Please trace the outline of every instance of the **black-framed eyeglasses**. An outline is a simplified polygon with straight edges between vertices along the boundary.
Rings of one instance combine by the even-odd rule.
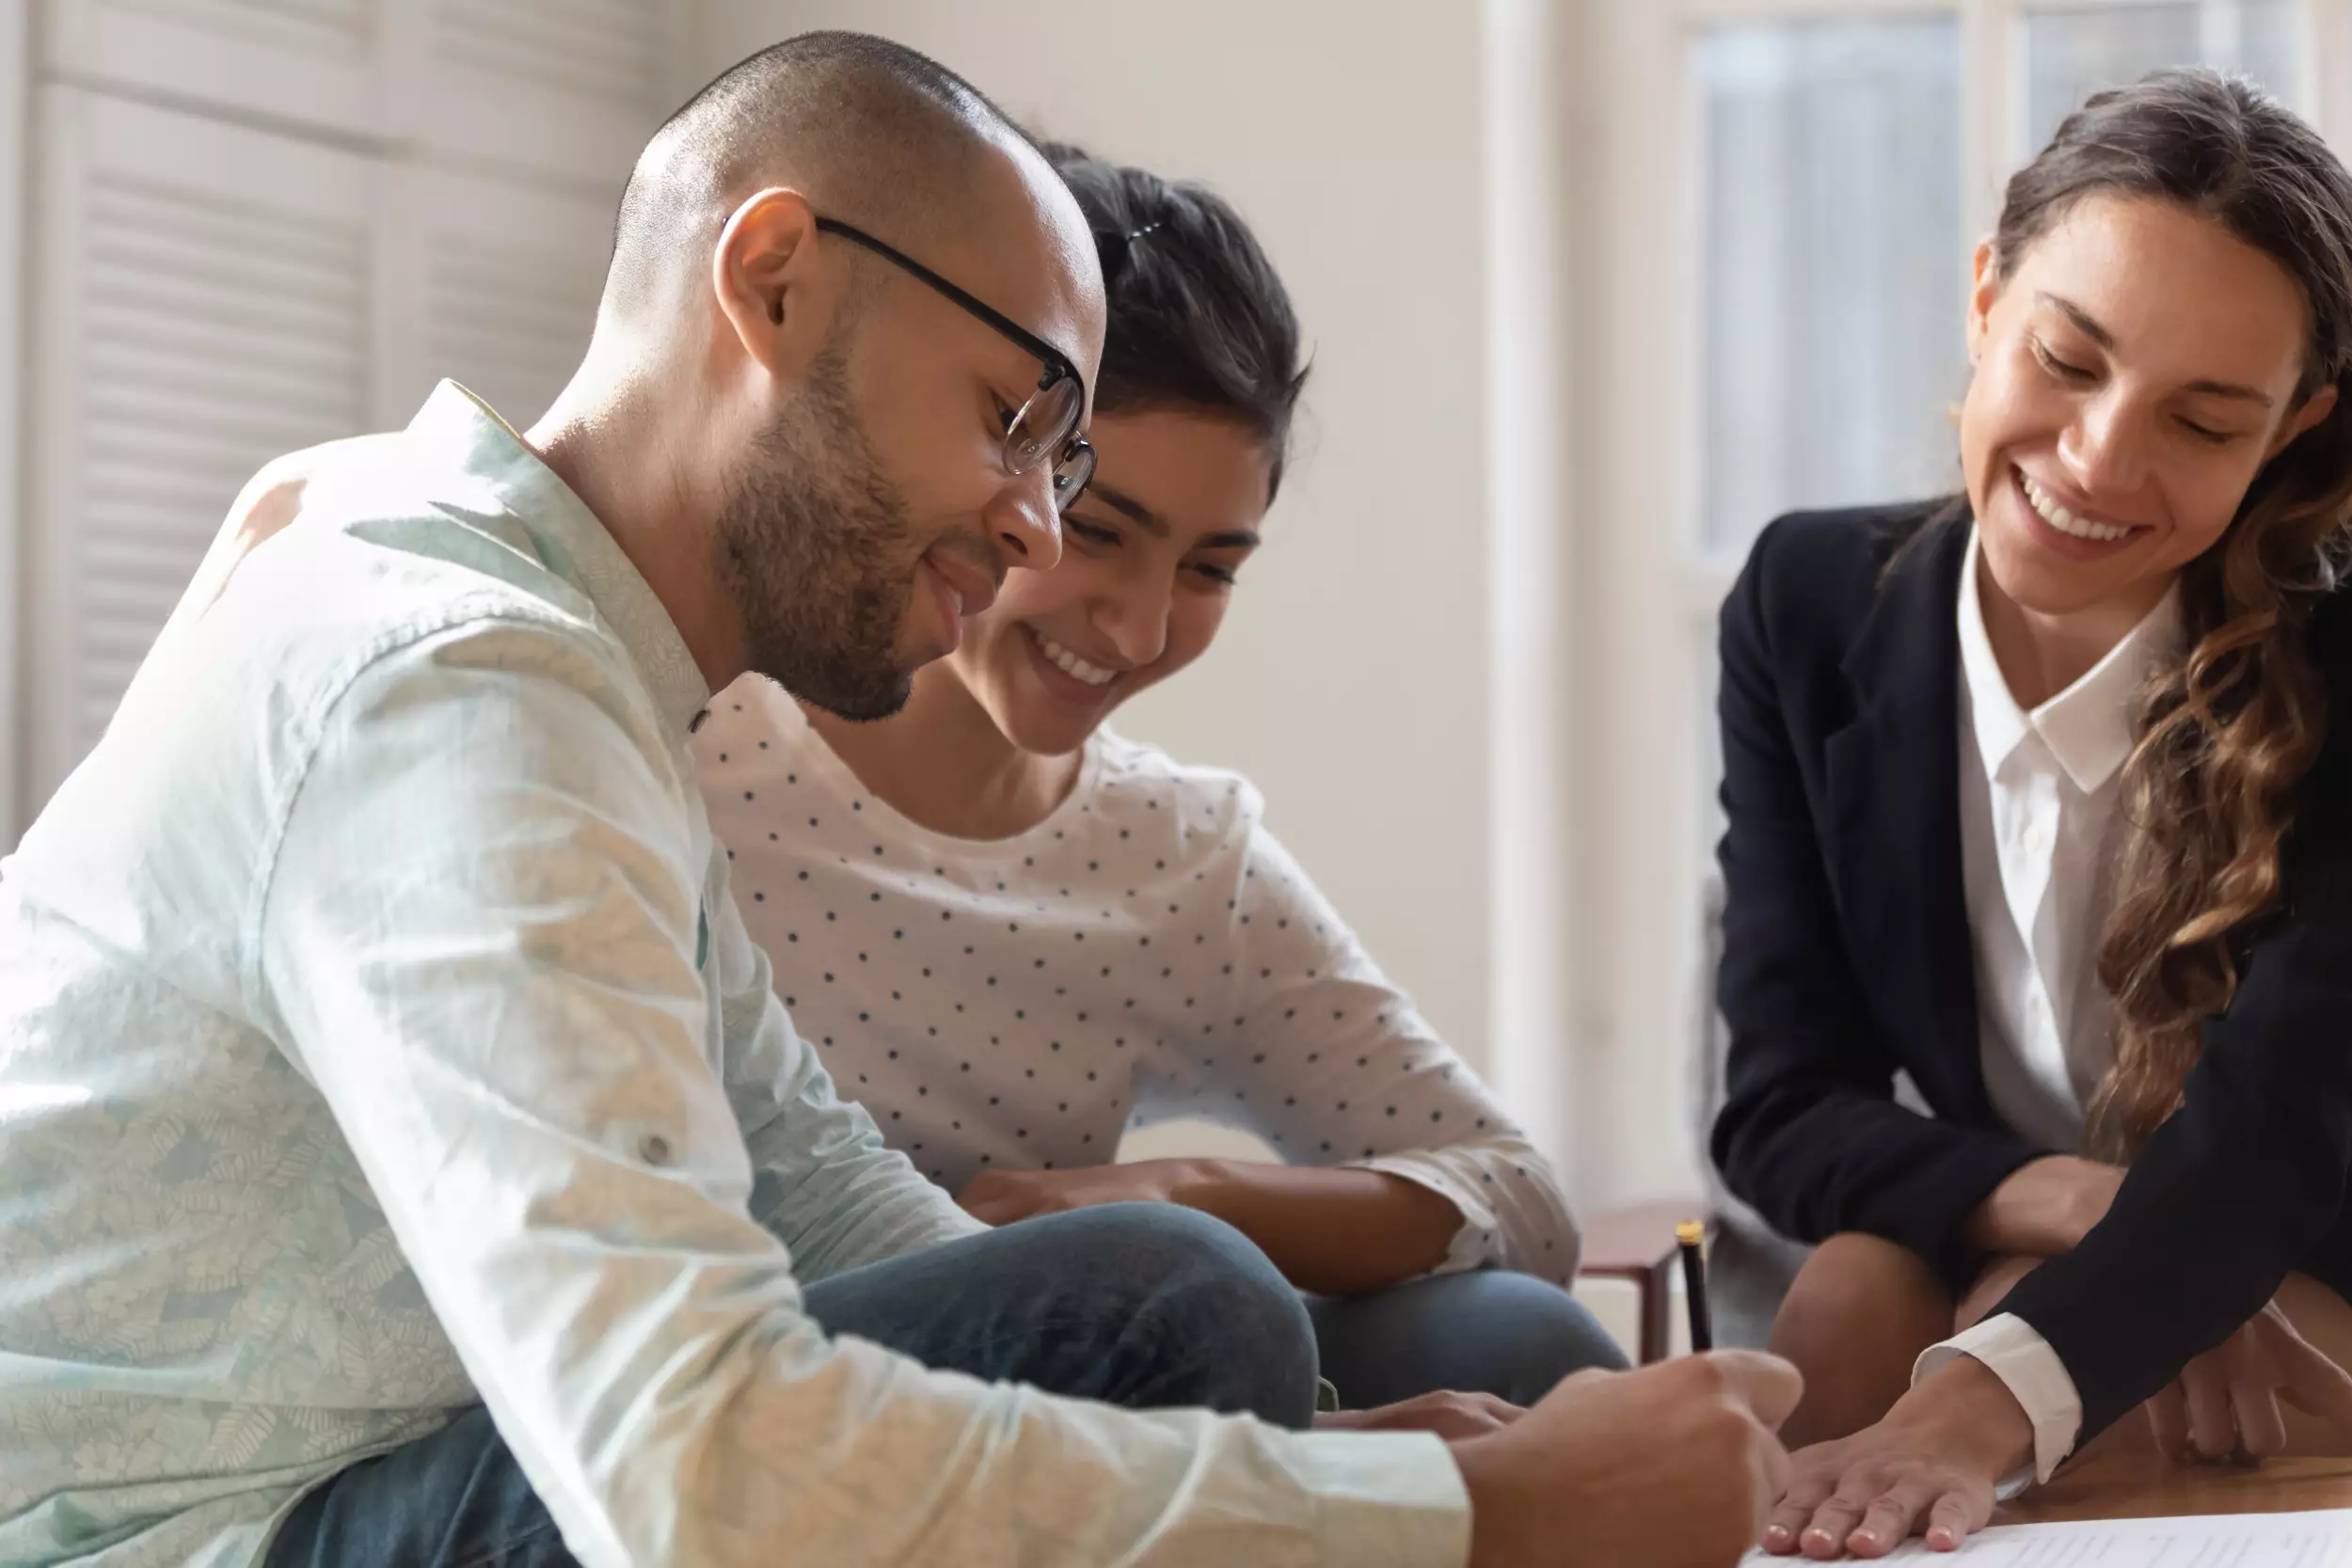
[[[1086,489],[1095,467],[1095,451],[1078,430],[1086,406],[1086,385],[1076,366],[1060,351],[978,298],[887,244],[844,222],[818,216],[816,228],[858,245],[920,280],[1037,358],[1042,367],[1035,391],[1006,422],[1003,459],[1009,472],[1025,473],[1051,460],[1056,513],[1065,511]]]

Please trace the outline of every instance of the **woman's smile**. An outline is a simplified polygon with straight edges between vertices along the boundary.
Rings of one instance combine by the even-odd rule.
[[[1030,624],[1023,623],[1024,641],[1049,692],[1069,701],[1091,705],[1102,703],[1123,672],[1093,662]]]
[[[2012,487],[2021,505],[2028,535],[2043,547],[2074,560],[2097,559],[2117,553],[2149,531],[2149,527],[2100,517],[2089,507],[2069,506],[2051,486],[2037,482],[2023,467],[2011,465]]]

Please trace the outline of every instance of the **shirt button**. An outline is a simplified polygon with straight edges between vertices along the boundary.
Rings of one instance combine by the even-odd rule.
[[[666,1164],[671,1160],[672,1150],[669,1141],[660,1134],[649,1134],[642,1140],[639,1147],[642,1157],[647,1164],[657,1165]]]

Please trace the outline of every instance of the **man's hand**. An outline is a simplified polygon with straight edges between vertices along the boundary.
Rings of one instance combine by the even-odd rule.
[[[1788,1363],[1758,1353],[1728,1350],[1621,1373],[1589,1371],[1572,1375],[1520,1418],[1498,1431],[1451,1445],[1472,1503],[1471,1568],[1730,1568],[1754,1543],[1771,1504],[1784,1491],[1789,1461],[1774,1433],[1799,1398],[1803,1380]]]
[[[1453,1442],[1492,1433],[1511,1424],[1527,1413],[1522,1408],[1486,1392],[1436,1391],[1374,1409],[1318,1413],[1313,1423],[1316,1431],[1423,1431]]]
[[[2327,1419],[2347,1436],[2352,1436],[2352,1377],[2301,1336],[2275,1300],[2227,1340],[2187,1364],[2179,1379],[2144,1405],[2155,1445],[2162,1453],[2187,1461],[2258,1458],[2281,1451],[2288,1440],[2278,1401]]]
[[[1989,1520],[2000,1480],[2032,1458],[2033,1433],[2025,1412],[1994,1373],[1972,1357],[1959,1356],[1902,1397],[1880,1423],[1842,1439],[1817,1445],[1794,1455],[1792,1479],[1764,1534],[1766,1551],[1831,1560],[1846,1554],[1873,1559],[1890,1552],[1916,1528],[1923,1528],[1930,1548],[1952,1551]]]
[[[1181,1158],[1064,1170],[985,1170],[973,1179],[957,1197],[958,1204],[977,1219],[997,1227],[1038,1215],[1120,1202],[1167,1202],[1207,1211],[1203,1196],[1208,1184],[1207,1163]]]

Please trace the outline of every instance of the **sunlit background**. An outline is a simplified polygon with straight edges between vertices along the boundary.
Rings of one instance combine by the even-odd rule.
[[[1274,823],[1438,1026],[1497,1081],[1590,1207],[1694,1192],[1699,1182],[1691,1058],[1708,1014],[1703,908],[1714,832],[1713,611],[1756,530],[1781,510],[1928,494],[1951,485],[1967,258],[2007,176],[2088,91],[2170,62],[2203,62],[2251,74],[2340,139],[2352,134],[2352,0],[2129,3],[1916,0],[0,0],[0,845],[10,843],[96,736],[243,479],[268,456],[329,436],[403,424],[437,376],[456,376],[523,425],[550,401],[585,341],[620,182],[645,134],[697,85],[755,47],[813,25],[877,30],[935,54],[1036,129],[1220,189],[1255,223],[1295,291],[1315,348],[1303,455],[1218,649],[1200,669],[1136,705],[1122,725],[1191,759],[1240,766],[1265,788]]]

